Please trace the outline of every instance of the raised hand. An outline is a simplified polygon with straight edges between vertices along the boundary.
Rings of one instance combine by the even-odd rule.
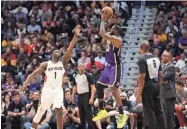
[[[81,30],[81,26],[79,25],[76,26],[75,34],[78,36],[79,35]]]

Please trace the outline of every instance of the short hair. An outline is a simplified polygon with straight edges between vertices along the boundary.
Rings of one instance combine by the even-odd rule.
[[[141,42],[140,45],[141,49],[143,46],[145,51],[149,51],[150,49],[150,45],[148,41],[146,40],[145,40]]]
[[[20,96],[19,92],[14,92],[13,97],[17,96],[18,94]]]
[[[71,95],[71,90],[68,88],[65,89],[65,94],[69,92]]]
[[[51,50],[51,54],[56,50],[60,50],[57,48],[55,48]]]

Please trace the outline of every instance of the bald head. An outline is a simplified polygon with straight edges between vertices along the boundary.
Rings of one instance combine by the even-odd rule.
[[[171,61],[172,57],[172,54],[169,52],[165,50],[162,55],[162,62],[165,64]]]
[[[80,74],[83,74],[84,72],[84,64],[83,63],[79,63],[78,66],[78,70]]]
[[[141,53],[141,54],[149,52],[150,48],[150,45],[148,41],[143,41],[140,43],[140,47],[141,51],[140,49]]]

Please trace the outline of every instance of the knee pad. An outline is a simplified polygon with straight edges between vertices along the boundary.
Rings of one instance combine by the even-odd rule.
[[[46,110],[47,109],[42,108],[40,104],[40,106],[38,108],[37,112],[33,120],[33,122],[38,123],[39,123]]]
[[[103,99],[104,97],[104,88],[105,88],[107,87],[99,83],[97,83],[96,91],[97,89],[97,95],[98,99]]]

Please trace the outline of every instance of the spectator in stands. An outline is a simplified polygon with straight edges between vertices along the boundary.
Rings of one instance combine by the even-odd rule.
[[[19,37],[20,37],[22,33],[26,33],[26,28],[24,24],[20,23],[19,25],[18,23],[18,28],[16,33],[17,33]]]
[[[158,48],[154,48],[153,50],[153,54],[157,57],[160,57],[160,50]]]
[[[3,40],[4,39],[8,36],[10,36],[13,40],[15,37],[15,31],[14,24],[10,22],[9,23],[8,21],[7,26],[5,26],[2,32],[3,36]]]
[[[86,56],[86,52],[84,51],[82,51],[81,53],[81,57],[82,58],[78,59],[78,64],[83,63],[85,66],[89,61],[90,63],[90,58]]]
[[[180,53],[182,54],[180,55],[181,59],[177,61],[176,65],[174,66],[177,67],[181,70],[185,65],[185,57],[184,53]]]
[[[90,72],[92,73],[93,79],[93,80],[95,84],[96,85],[99,78],[101,74],[101,70],[98,69],[96,65],[92,65],[91,67],[92,67]]]
[[[173,32],[178,32],[178,29],[176,25],[173,25],[172,20],[171,18],[168,18],[168,25],[166,29],[165,34],[167,34],[171,32],[175,35],[176,33]]]
[[[11,96],[8,94],[7,94],[3,97],[5,97],[1,102],[1,128],[4,129],[6,126],[6,117],[8,113],[8,107],[11,101]]]
[[[177,116],[178,119],[180,124],[180,128],[182,129],[186,126],[187,128],[187,122],[185,121],[185,117],[183,113],[181,112],[185,110],[185,106],[184,108],[187,98],[187,91],[185,91],[185,90],[182,86],[181,82],[176,82],[177,99],[178,106],[177,104],[175,107],[175,108]]]
[[[2,50],[3,52],[6,51],[6,48],[9,47],[13,49],[15,49],[16,45],[15,41],[13,39],[10,35],[6,35],[8,36],[2,41]]]
[[[184,31],[182,32],[183,36],[179,38],[178,45],[179,43],[179,48],[183,50],[181,51],[184,51],[186,58],[187,56],[187,29],[186,28],[182,30]]]
[[[75,72],[73,69],[71,62],[70,64],[69,62],[66,66],[66,74],[70,77],[72,77]]]
[[[97,57],[95,57],[95,61],[98,61],[102,63],[102,65],[105,65],[105,56],[104,58],[103,54],[101,50],[98,50],[97,53]]]
[[[2,94],[10,94],[8,95],[13,96],[14,92],[18,91],[17,90],[17,85],[13,80],[13,79],[12,75],[7,75],[6,78],[6,83],[2,85]]]
[[[2,60],[2,66],[3,66],[7,65],[8,67],[8,62],[4,61],[7,60],[4,58],[10,59],[11,63],[10,61],[11,64],[10,65],[16,66],[16,56],[12,51],[11,47],[7,47],[5,53],[0,57],[2,57],[1,62]]]
[[[163,28],[159,28],[158,31],[158,38],[161,43],[165,43],[167,39],[167,36],[164,32]]]
[[[17,127],[21,127],[21,129],[24,129],[25,117],[24,115],[26,114],[25,107],[25,106],[21,100],[20,98],[20,94],[17,92],[18,93],[14,93],[13,98],[14,100],[9,104],[8,111],[8,116],[6,118],[7,125],[7,129],[11,129],[16,127],[15,126]],[[14,126],[13,128],[13,124],[14,122]],[[16,120],[16,124],[15,122]]]
[[[30,111],[33,104],[33,96],[34,96],[36,95],[31,92],[29,92],[27,96],[24,98],[23,99],[24,103],[26,106],[27,116]]]
[[[67,89],[72,89],[72,87],[70,83],[70,77],[69,77],[66,75],[64,75],[63,78],[63,85],[64,89],[69,88]]]
[[[42,22],[48,18],[48,17],[52,17],[52,12],[50,8],[47,7],[49,6],[45,3],[42,5],[41,13],[40,17],[41,15],[41,20]]]
[[[90,58],[90,63],[89,61],[86,65],[86,70],[90,71],[92,67],[92,65],[94,65],[99,69],[97,70],[102,70],[104,68],[101,62],[97,61],[95,61],[95,59],[94,55],[91,55]]]
[[[28,25],[27,30],[29,34],[33,34],[36,30],[37,31],[40,33],[41,31],[41,27],[40,26],[36,24],[36,19],[32,18],[30,21],[30,23],[32,24]]]
[[[72,95],[70,89],[67,88],[65,91],[65,95],[64,104],[65,107],[64,112],[64,127],[67,128],[73,129],[77,128],[78,129],[80,125],[79,111],[78,108],[74,108],[77,107],[78,107],[78,103],[76,98],[73,100],[75,100],[75,104],[72,103],[72,97],[71,99]]]

